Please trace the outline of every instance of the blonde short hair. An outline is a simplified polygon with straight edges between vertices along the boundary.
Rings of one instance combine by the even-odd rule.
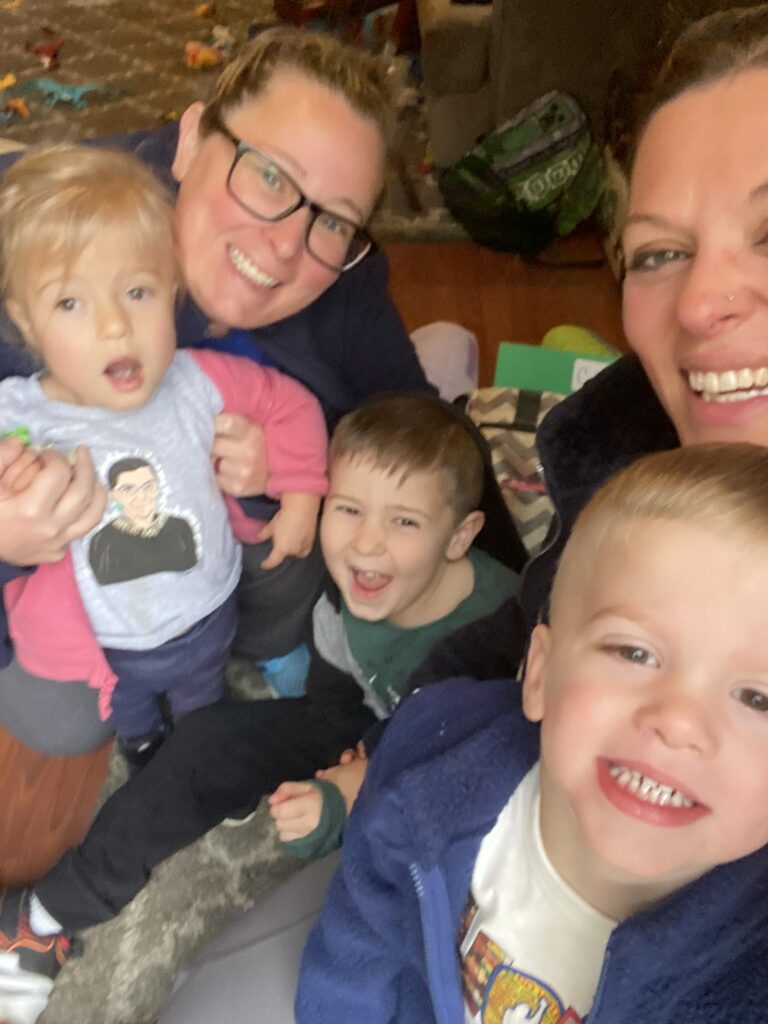
[[[224,115],[245,101],[254,99],[265,90],[274,74],[283,69],[297,70],[344,97],[355,112],[374,123],[388,146],[390,140],[394,109],[389,81],[382,63],[365,51],[342,43],[328,34],[284,26],[264,30],[251,40],[223,70],[206,105],[200,121],[200,130],[204,135],[217,131]]]
[[[175,251],[172,202],[164,187],[152,172],[136,158],[122,151],[84,146],[59,145],[31,150],[9,168],[0,185],[0,282],[5,297],[12,297],[27,274],[43,264],[72,266],[87,245],[109,232],[119,232],[140,251],[159,255],[158,259],[175,261]]]
[[[682,521],[716,529],[721,534],[747,543],[768,544],[768,448],[750,444],[718,443],[683,447],[646,456],[611,478],[596,493],[579,514],[560,561],[552,589],[551,618],[555,618],[561,608],[578,599],[578,592],[601,550],[641,521]]]
[[[484,483],[484,464],[478,441],[460,413],[438,398],[425,394],[383,397],[368,403],[344,416],[336,427],[331,439],[329,457],[331,463],[344,457],[370,463],[402,481],[415,472],[440,474],[445,482],[445,495],[459,522],[468,514],[479,507]]]

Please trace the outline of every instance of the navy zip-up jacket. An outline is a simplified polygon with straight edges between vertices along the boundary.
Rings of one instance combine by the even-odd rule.
[[[310,937],[303,960],[296,1005],[296,1024],[464,1024],[457,939],[479,845],[508,799],[538,757],[537,729],[522,717],[518,685],[509,681],[455,680],[417,692],[397,710],[379,746],[345,833],[342,867],[333,880],[321,920]],[[768,847],[713,870],[652,908],[628,918],[616,927],[609,941],[588,1024],[754,1024],[763,1019],[768,988]]]

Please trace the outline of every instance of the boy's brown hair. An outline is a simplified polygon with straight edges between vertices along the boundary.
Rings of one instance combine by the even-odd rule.
[[[635,523],[643,521],[683,521],[714,529],[745,544],[768,543],[768,448],[752,444],[712,443],[673,449],[643,457],[610,479],[595,494],[580,513],[562,555],[552,590],[551,615],[552,621],[567,602],[578,598],[578,591],[603,547],[629,531]]]
[[[118,150],[72,145],[60,145],[30,150],[7,170],[0,184],[0,284],[5,297],[10,297],[29,273],[43,266],[72,266],[89,244],[110,232],[118,232],[123,244],[135,245],[138,251],[175,263],[173,211],[169,195],[152,171],[131,155]]]
[[[445,497],[455,513],[457,522],[479,507],[484,482],[484,464],[478,442],[458,411],[436,397],[425,395],[402,395],[379,398],[345,415],[340,421],[332,435],[329,454],[330,462],[343,458],[371,463],[402,480],[414,473],[439,473],[445,481]]]
[[[342,43],[330,35],[283,26],[264,30],[242,48],[234,59],[222,71],[206,104],[200,122],[200,132],[205,135],[218,130],[226,114],[242,103],[255,98],[266,89],[273,75],[279,70],[294,69],[343,96],[354,111],[375,124],[385,141],[389,141],[393,116],[393,102],[388,78],[382,63],[365,51]]]

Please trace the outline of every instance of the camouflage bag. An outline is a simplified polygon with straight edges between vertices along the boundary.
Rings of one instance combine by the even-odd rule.
[[[595,211],[604,188],[604,173],[601,153],[592,140],[585,114],[569,95],[554,90],[533,102],[512,119],[485,136],[472,150],[439,174],[439,185],[446,206],[474,240],[493,249],[516,252],[529,259],[545,248],[558,236],[565,236]]]

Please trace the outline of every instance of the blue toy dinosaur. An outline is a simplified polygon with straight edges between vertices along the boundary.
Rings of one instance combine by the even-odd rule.
[[[87,105],[85,97],[89,94],[98,92],[114,96],[119,95],[121,91],[115,87],[99,83],[89,83],[78,85],[64,84],[48,78],[36,78],[29,81],[20,90],[25,93],[34,90],[42,92],[45,96],[45,105],[52,108],[62,101],[68,103],[77,109],[83,109]]]

